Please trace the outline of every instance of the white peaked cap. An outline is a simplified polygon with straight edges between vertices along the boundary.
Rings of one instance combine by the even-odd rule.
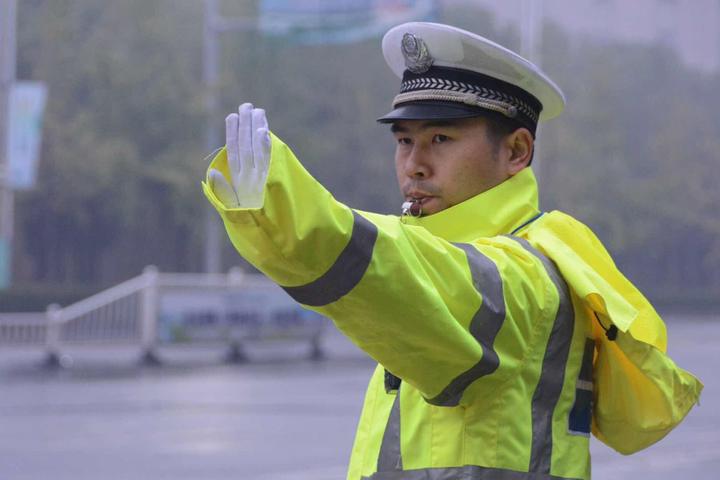
[[[565,98],[559,87],[535,65],[512,51],[479,35],[448,25],[420,22],[411,22],[396,26],[387,32],[382,41],[383,55],[391,70],[402,79],[401,94],[396,97],[393,107],[404,104],[421,103],[426,105],[435,101],[464,108],[489,109],[500,111],[511,117],[527,115],[524,120],[538,122],[556,117],[564,110]],[[467,93],[477,94],[477,103],[473,104],[467,98]],[[378,121],[393,121],[392,112]],[[494,103],[511,108],[507,110],[492,108]]]

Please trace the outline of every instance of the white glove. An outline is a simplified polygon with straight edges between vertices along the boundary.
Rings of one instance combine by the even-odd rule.
[[[239,106],[238,113],[229,114],[226,119],[226,149],[231,185],[219,170],[211,169],[208,174],[208,180],[211,188],[222,203],[229,208],[259,208],[263,206],[264,189],[268,173],[271,149],[271,143],[268,124],[264,109],[255,109],[251,103],[245,103]]]

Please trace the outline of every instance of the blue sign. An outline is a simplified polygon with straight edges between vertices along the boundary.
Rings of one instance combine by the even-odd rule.
[[[7,143],[6,148],[9,170],[9,184],[11,189],[24,189],[31,188],[35,183],[41,138],[43,114],[47,96],[47,89],[44,84],[37,82],[16,82],[12,87],[9,99],[9,117]]]
[[[304,44],[350,43],[381,35],[392,26],[409,21],[431,21],[435,19],[437,8],[435,0],[262,0],[260,6],[260,30],[268,35],[286,37],[296,42]]]

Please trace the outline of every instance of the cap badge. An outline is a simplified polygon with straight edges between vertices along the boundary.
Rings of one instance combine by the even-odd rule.
[[[406,67],[412,72],[418,74],[426,72],[432,65],[434,60],[430,54],[424,41],[420,38],[410,33],[405,33],[401,42],[401,48],[405,61]]]

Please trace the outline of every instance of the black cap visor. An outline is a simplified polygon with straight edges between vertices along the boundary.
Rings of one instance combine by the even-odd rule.
[[[400,104],[393,110],[387,114],[377,119],[378,123],[391,123],[401,120],[445,120],[477,117],[487,115],[488,111],[478,107],[458,103],[429,101],[419,101],[410,103]]]

